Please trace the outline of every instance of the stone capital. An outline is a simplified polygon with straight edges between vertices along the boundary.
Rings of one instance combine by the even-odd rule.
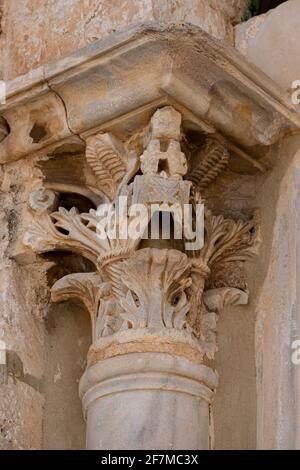
[[[209,428],[211,405],[217,383],[216,373],[204,363],[212,360],[217,349],[216,326],[218,316],[225,305],[247,303],[248,293],[231,285],[225,273],[223,280],[227,288],[208,288],[213,282],[211,275],[222,266],[233,267],[237,262],[242,264],[256,252],[257,237],[253,220],[241,221],[214,214],[206,208],[203,219],[204,245],[192,251],[186,249],[184,230],[180,244],[169,231],[169,237],[145,238],[144,234],[154,222],[149,208],[153,203],[163,211],[176,203],[180,208],[189,205],[193,226],[199,227],[197,205],[202,202],[201,191],[215,180],[228,163],[228,150],[219,143],[204,138],[199,160],[191,165],[191,155],[184,154],[181,114],[171,106],[156,109],[149,125],[135,136],[136,144],[134,149],[111,134],[101,133],[87,139],[86,160],[96,178],[96,184],[106,201],[96,209],[83,212],[75,208],[58,207],[53,212],[53,204],[59,204],[55,192],[41,188],[33,190],[30,200],[30,208],[36,214],[24,237],[24,244],[39,253],[55,250],[66,250],[77,253],[89,259],[95,265],[95,272],[67,274],[52,286],[52,301],[58,302],[73,298],[81,299],[90,314],[93,341],[88,354],[87,368],[81,380],[80,390],[87,419],[87,448],[104,448],[108,445],[103,437],[99,439],[98,417],[106,422],[106,407],[120,407],[119,394],[127,399],[130,426],[140,429],[147,417],[140,418],[136,403],[152,406],[162,399],[166,404],[165,412],[175,406],[182,413],[187,409],[201,420],[202,430],[191,447],[208,448],[211,442]],[[133,222],[131,210],[134,204],[144,205],[145,212],[138,236],[133,238],[123,229]],[[126,197],[125,219],[120,222],[118,205],[120,196]],[[128,443],[124,426],[115,446],[140,445]],[[157,448],[155,437],[146,444]],[[192,397],[193,405],[187,405]],[[172,443],[178,449],[179,442]],[[167,432],[164,439],[170,439]]]

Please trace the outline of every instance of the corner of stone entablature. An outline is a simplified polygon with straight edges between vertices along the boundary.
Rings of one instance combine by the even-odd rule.
[[[272,81],[256,68],[252,66],[232,47],[224,45],[197,27],[185,24],[179,25],[168,25],[147,23],[100,40],[51,64],[47,64],[6,84],[7,91],[6,102],[0,106],[0,162],[7,162],[31,155],[47,153],[57,146],[75,139],[81,142],[88,136],[102,132],[110,132],[123,139],[139,127],[143,127],[157,108],[169,104],[182,113],[184,131],[196,131],[214,135],[228,146],[243,170],[264,171],[269,164],[264,164],[264,157],[271,146],[284,136],[298,132],[300,127],[300,117],[293,107],[283,98],[284,94]]]

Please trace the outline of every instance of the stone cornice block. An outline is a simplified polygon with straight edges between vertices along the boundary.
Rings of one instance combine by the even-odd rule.
[[[112,132],[118,137],[123,138],[147,122],[156,108],[170,103],[182,113],[184,130],[193,130],[208,134],[214,134],[228,143],[229,149],[261,170],[258,160],[265,154],[268,147],[284,136],[298,132],[300,127],[300,117],[292,105],[283,98],[284,94],[273,82],[232,48],[211,37],[198,27],[186,24],[178,25],[160,25],[148,23],[129,30],[113,34],[55,62],[41,67],[8,83],[6,104],[0,106],[1,114],[8,124],[11,132],[0,142],[0,162],[7,162],[40,152],[47,153],[52,147],[74,138],[81,140],[97,132]]]

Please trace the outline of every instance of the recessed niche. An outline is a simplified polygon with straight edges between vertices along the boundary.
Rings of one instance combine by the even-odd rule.
[[[51,288],[55,282],[63,277],[63,276],[74,273],[90,272],[94,272],[96,268],[92,262],[86,258],[77,253],[71,253],[63,250],[61,251],[57,251],[47,252],[40,255],[40,257],[46,261],[50,261],[52,265],[47,271],[47,279],[49,287]]]
[[[0,142],[1,142],[9,135],[10,131],[10,127],[8,123],[4,117],[2,116],[0,116]]]
[[[32,128],[29,135],[32,139],[33,144],[34,143],[38,143],[42,141],[47,136],[47,132],[46,128],[42,125],[35,123]]]

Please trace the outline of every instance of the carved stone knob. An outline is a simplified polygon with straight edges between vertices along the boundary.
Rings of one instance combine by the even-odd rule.
[[[29,199],[29,204],[32,209],[36,211],[47,211],[51,212],[55,209],[57,198],[55,192],[49,189],[47,189],[43,187],[38,187],[31,192]]]

